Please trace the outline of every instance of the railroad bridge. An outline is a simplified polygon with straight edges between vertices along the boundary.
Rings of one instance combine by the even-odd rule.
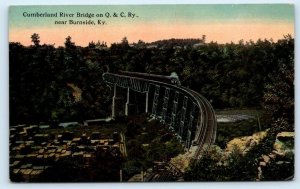
[[[108,72],[103,74],[103,80],[113,88],[112,107],[112,118],[123,113],[126,116],[133,114],[144,113],[148,113],[154,118],[160,120],[163,124],[168,125],[169,129],[176,133],[177,138],[185,146],[185,150],[188,151],[192,146],[197,147],[194,157],[195,159],[199,158],[204,145],[210,145],[214,143],[216,136],[216,128],[217,128],[214,110],[208,100],[198,93],[188,88],[181,86],[178,78],[176,74],[171,74],[171,76],[167,76],[135,72],[121,71],[117,73],[110,73]]]

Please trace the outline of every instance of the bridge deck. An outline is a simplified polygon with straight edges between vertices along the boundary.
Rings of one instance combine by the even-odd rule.
[[[179,93],[189,98],[198,107],[199,111],[198,115],[191,116],[197,118],[197,123],[195,133],[193,132],[194,138],[190,144],[189,141],[185,141],[190,145],[194,145],[199,146],[194,156],[195,159],[197,159],[201,156],[201,152],[204,150],[204,146],[209,146],[214,143],[216,136],[216,129],[217,127],[215,114],[213,109],[211,105],[208,100],[198,93],[192,90],[168,81],[170,81],[170,76],[163,76],[151,74],[121,71],[119,74],[109,73],[103,73],[103,80],[109,84],[113,85],[117,85],[118,87],[129,88],[135,91],[143,93],[149,93],[149,85],[153,85],[163,87]],[[183,104],[183,106],[187,106],[187,103]],[[187,118],[182,117],[183,121]],[[165,93],[165,95],[169,95],[169,93]],[[183,122],[184,125],[187,122]],[[189,107],[185,107],[185,109]],[[187,126],[184,127],[187,128]]]

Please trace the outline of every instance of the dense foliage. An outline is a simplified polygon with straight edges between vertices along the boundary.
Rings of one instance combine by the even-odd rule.
[[[172,158],[183,152],[183,148],[182,144],[178,141],[174,134],[168,130],[168,128],[163,125],[156,120],[152,120],[148,121],[145,115],[130,117],[126,127],[126,140],[127,154],[126,161],[123,166],[125,175],[129,176],[135,173],[139,173],[140,170],[145,170],[153,167],[155,161],[161,161],[168,162]]]
[[[246,42],[220,44],[212,42],[195,47],[195,40],[181,40],[177,39],[158,41],[157,45],[163,42],[169,45],[154,47],[141,41],[131,46],[125,36],[120,43],[114,43],[108,48],[105,42],[99,43],[90,42],[87,47],[78,47],[72,40],[70,36],[66,38],[65,47],[55,47],[49,44],[40,45],[40,38],[38,34],[31,35],[33,45],[26,47],[19,43],[11,42],[9,46],[10,70],[10,119],[11,123],[48,121],[79,120],[103,116],[108,112],[110,101],[109,96],[110,90],[102,81],[102,73],[108,70],[112,72],[123,70],[154,73],[168,75],[172,72],[177,72],[183,86],[187,86],[199,92],[209,99],[215,108],[234,107],[260,107],[263,99],[267,99],[266,106],[277,100],[271,90],[281,86],[282,94],[286,91],[284,83],[272,87],[267,84],[283,79],[278,73],[286,73],[293,68],[294,39],[289,35],[276,42],[269,40],[262,40]],[[293,104],[284,104],[285,100],[280,98],[282,104],[293,110]],[[270,96],[264,94],[265,87]],[[288,89],[293,92],[293,85]],[[290,81],[292,78],[284,78]]]
[[[52,122],[72,120],[82,120],[96,117],[100,115],[105,115],[106,109],[109,103],[109,90],[102,80],[103,67],[97,62],[104,61],[106,52],[101,50],[77,47],[75,46],[70,37],[66,39],[65,47],[60,47],[56,48],[52,45],[37,45],[25,47],[18,43],[10,43],[10,110],[11,108],[10,120],[12,123],[50,121]],[[76,94],[79,98],[75,98]]]

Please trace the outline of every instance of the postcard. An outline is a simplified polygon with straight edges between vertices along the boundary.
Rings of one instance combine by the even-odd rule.
[[[295,136],[294,109],[294,6],[289,4],[161,4],[157,5],[59,5],[11,6],[9,10],[9,171],[11,182],[188,182],[211,181],[275,181],[294,180],[294,140]]]

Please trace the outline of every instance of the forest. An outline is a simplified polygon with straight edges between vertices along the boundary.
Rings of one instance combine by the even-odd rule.
[[[77,46],[69,35],[66,39],[63,46],[56,47],[52,44],[41,44],[39,34],[34,33],[31,37],[32,45],[26,47],[17,42],[9,42],[9,55],[10,69],[9,73],[10,109],[10,124],[48,122],[52,124],[63,121],[81,120],[108,116],[111,102],[110,95],[110,90],[102,80],[102,74],[107,71],[112,72],[123,70],[169,75],[173,72],[177,73],[182,84],[200,93],[210,101],[215,109],[234,108],[255,108],[260,109],[267,108],[277,117],[283,116],[293,122],[294,112],[294,40],[290,35],[286,35],[275,43],[272,39],[268,40],[246,41],[241,40],[237,43],[218,44],[217,42],[204,43],[198,46],[194,46],[202,39],[178,39],[162,40],[151,43],[146,43],[141,40],[137,43],[130,44],[125,36],[119,43],[113,43],[109,48],[105,41],[91,42],[85,47]]]

